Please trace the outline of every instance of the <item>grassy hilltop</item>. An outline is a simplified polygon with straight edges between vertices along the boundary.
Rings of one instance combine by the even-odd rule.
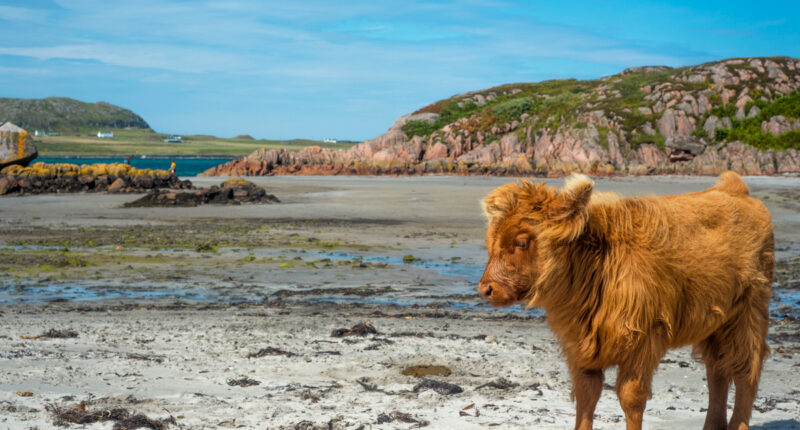
[[[767,88],[777,82],[792,82],[800,72],[788,64],[796,61],[785,57],[764,58],[768,67],[747,59],[735,59],[679,68],[653,66],[630,68],[619,74],[599,79],[581,81],[574,79],[553,80],[535,83],[509,84],[450,97],[419,109],[415,114],[436,113],[435,120],[410,120],[402,128],[408,137],[421,136],[436,141],[446,126],[465,135],[498,135],[497,130],[514,121],[521,124],[515,128],[521,132],[528,126],[536,132],[563,128],[581,129],[587,126],[586,118],[593,112],[613,123],[614,127],[595,124],[602,145],[607,142],[608,133],[623,134],[634,149],[642,143],[654,143],[663,149],[666,136],[655,126],[665,108],[674,107],[687,113],[693,123],[692,135],[707,142],[729,142],[737,140],[761,149],[800,149],[800,129],[774,135],[762,129],[762,123],[780,115],[791,120],[800,118],[800,90],[783,95]],[[711,116],[725,120],[720,127],[704,127]],[[708,129],[713,129],[713,135],[708,135]]]
[[[88,129],[107,128],[115,129],[128,127],[146,129],[151,128],[140,116],[129,110],[105,102],[87,103],[64,97],[49,97],[40,99],[0,98],[0,121],[9,121],[32,132],[37,129],[62,133],[79,133]]]

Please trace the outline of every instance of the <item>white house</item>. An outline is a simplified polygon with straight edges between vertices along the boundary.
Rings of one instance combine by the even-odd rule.
[[[176,135],[170,135],[168,138],[164,139],[164,142],[167,143],[182,143],[182,136]]]
[[[97,133],[97,137],[100,138],[114,138],[114,133],[112,132],[106,132],[100,131]]]
[[[47,136],[49,134],[44,130],[38,130],[38,129],[34,131],[34,136],[37,137]]]

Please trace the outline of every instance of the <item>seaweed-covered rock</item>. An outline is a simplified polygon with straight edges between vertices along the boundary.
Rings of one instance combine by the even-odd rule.
[[[136,201],[126,203],[124,207],[191,207],[205,204],[236,205],[251,203],[274,203],[279,202],[278,198],[262,189],[251,182],[237,178],[233,178],[222,183],[220,187],[214,186],[198,189],[193,192],[166,192],[156,189]]]
[[[13,194],[27,194],[106,191],[111,192],[142,192],[159,188],[182,189],[193,189],[192,183],[187,180],[183,181],[163,170],[139,169],[121,163],[107,164],[79,165],[62,163],[54,164],[47,164],[39,162],[30,166],[10,165],[0,170],[0,195]]]

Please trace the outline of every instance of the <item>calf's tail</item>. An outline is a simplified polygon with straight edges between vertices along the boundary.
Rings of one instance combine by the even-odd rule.
[[[738,174],[732,171],[728,171],[720,175],[719,180],[715,186],[712,189],[724,192],[733,196],[749,196],[749,190],[746,184]]]

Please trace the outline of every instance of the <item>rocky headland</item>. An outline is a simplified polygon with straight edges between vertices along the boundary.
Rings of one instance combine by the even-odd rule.
[[[299,151],[263,149],[204,172],[204,176],[306,174],[437,174],[560,175],[577,171],[595,174],[685,174],[716,175],[728,169],[750,175],[799,174],[800,166],[800,60],[774,56],[770,58],[739,58],[680,68],[652,66],[627,69],[618,74],[591,81],[561,80],[506,85],[453,96],[399,118],[386,133],[343,151],[310,146]]]

